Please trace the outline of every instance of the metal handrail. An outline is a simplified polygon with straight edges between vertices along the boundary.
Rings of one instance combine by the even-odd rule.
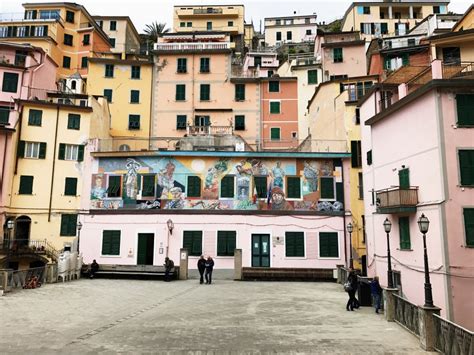
[[[59,252],[46,240],[13,239],[12,240],[3,238],[0,242],[0,249],[8,254],[26,254],[24,253],[32,254],[44,254],[53,260],[57,260],[59,256]]]
[[[457,324],[443,318],[437,314],[433,314],[434,318],[434,324],[437,336],[436,335],[435,349],[444,354],[453,354],[466,355],[474,353],[474,333],[465,328],[462,327]]]
[[[410,302],[404,298],[394,293],[395,309],[395,321],[407,329],[411,332],[419,336],[420,334],[419,324],[418,317],[418,306]]]

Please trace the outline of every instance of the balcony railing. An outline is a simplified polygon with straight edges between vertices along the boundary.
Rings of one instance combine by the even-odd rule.
[[[55,261],[57,261],[59,253],[47,240],[40,240],[18,239],[4,239],[0,241],[0,252],[9,255],[13,255],[17,256],[24,255],[43,255],[50,258]]]
[[[436,338],[435,349],[443,354],[453,354],[466,355],[474,353],[474,333],[454,323],[442,318],[434,313],[433,318],[437,336]]]
[[[233,127],[231,126],[193,126],[188,125],[187,128],[187,134],[190,135],[232,135],[233,133]]]
[[[188,50],[195,51],[216,50],[222,50],[231,49],[231,45],[230,42],[222,42],[218,43],[206,42],[196,43],[191,42],[187,43],[156,43],[153,48],[157,51],[179,51]]]
[[[416,207],[418,203],[418,187],[402,188],[398,186],[390,188],[376,191],[377,213],[395,213],[412,212],[416,212]]]
[[[193,13],[196,14],[221,14],[223,13],[223,9],[221,8],[213,8],[210,7],[206,8],[201,8],[193,9]]]
[[[394,293],[395,311],[395,321],[419,337],[420,333],[418,315],[418,307],[407,300],[395,294]]]

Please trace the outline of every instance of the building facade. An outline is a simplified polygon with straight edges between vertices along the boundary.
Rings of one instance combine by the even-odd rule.
[[[116,53],[134,53],[138,54],[140,50],[140,37],[130,17],[126,16],[93,16],[93,18],[101,29],[105,32],[109,39],[111,47],[110,51]]]
[[[285,43],[290,43],[313,42],[316,35],[317,27],[317,23],[316,21],[317,17],[314,13],[313,15],[305,15],[264,18],[265,34],[265,46],[271,46],[269,47],[279,46]]]

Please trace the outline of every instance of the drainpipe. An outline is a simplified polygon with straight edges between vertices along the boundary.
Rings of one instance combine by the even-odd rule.
[[[53,156],[52,171],[51,175],[50,192],[49,204],[48,213],[48,222],[52,221],[51,220],[52,201],[53,193],[54,177],[56,160],[56,156],[58,132],[58,128],[59,118],[60,108],[59,104],[56,105],[57,111],[56,123],[55,132],[54,145],[53,152]]]
[[[347,249],[347,240],[346,221],[346,209],[344,206],[343,221],[344,241],[344,252],[346,265],[348,265],[348,261],[347,256],[348,258]],[[345,207],[345,188],[344,169],[344,165],[342,159],[341,160],[341,175],[343,187],[342,192],[342,196],[343,204]]]
[[[154,90],[155,72],[155,69],[154,56],[153,59],[151,70],[151,81],[150,86],[151,90],[150,107],[149,126],[148,139],[148,149],[151,150],[151,144],[152,126],[154,114],[153,115],[154,107],[154,99],[155,95]]]

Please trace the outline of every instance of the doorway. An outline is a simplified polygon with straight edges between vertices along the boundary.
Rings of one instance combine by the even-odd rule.
[[[31,221],[31,219],[27,216],[21,216],[16,219],[15,239],[18,247],[28,246],[29,244]]]
[[[153,265],[154,253],[154,233],[139,233],[138,236],[138,242],[137,265]]]
[[[270,235],[266,234],[252,234],[252,267],[270,267]]]

